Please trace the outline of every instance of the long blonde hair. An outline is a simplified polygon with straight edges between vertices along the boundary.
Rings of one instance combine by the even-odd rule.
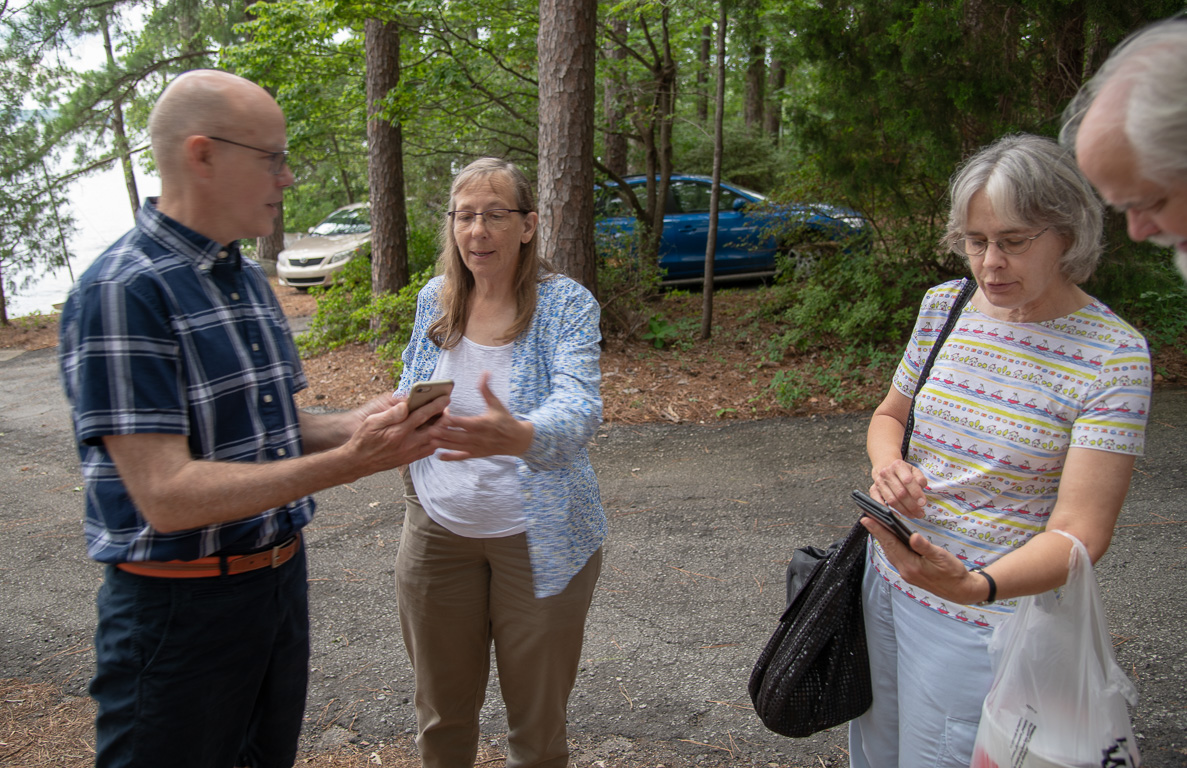
[[[451,218],[446,214],[441,229],[442,249],[438,256],[436,272],[446,278],[440,296],[443,313],[428,329],[428,337],[442,349],[451,349],[459,343],[467,323],[470,299],[475,285],[473,276],[465,264],[456,242]],[[516,317],[503,340],[512,341],[526,331],[532,320],[537,302],[537,284],[555,271],[539,256],[537,228],[530,240],[521,244],[513,285],[516,301]],[[485,181],[494,189],[500,180],[508,183],[514,191],[516,205],[520,211],[536,212],[531,186],[523,172],[511,162],[497,158],[487,157],[473,161],[457,174],[451,186],[449,208],[453,210],[457,196],[463,190]]]

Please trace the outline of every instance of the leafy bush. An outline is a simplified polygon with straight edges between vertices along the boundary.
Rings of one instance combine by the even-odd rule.
[[[786,327],[774,345],[801,351],[813,346],[880,344],[902,341],[909,332],[924,292],[931,285],[941,281],[939,265],[920,260],[894,256],[859,239],[836,251],[819,250],[810,271],[803,279],[792,264],[784,263],[780,270],[781,277],[772,291],[766,310]]]
[[[298,337],[298,345],[302,355],[310,355],[336,348],[345,344],[361,342],[375,344],[378,357],[389,364],[393,377],[403,369],[400,355],[410,339],[415,315],[417,294],[432,276],[432,269],[423,269],[412,276],[408,285],[395,294],[387,293],[374,296],[371,289],[370,260],[362,258],[352,259],[329,288],[316,288],[312,291],[318,299],[317,310],[312,318],[310,330]]]
[[[1152,354],[1161,347],[1175,344],[1187,329],[1187,287],[1173,266],[1170,254],[1164,249],[1155,249],[1148,244],[1128,242],[1122,227],[1114,220],[1107,235],[1108,242],[1118,244],[1105,255],[1092,279],[1083,286],[1086,291],[1101,300],[1123,318],[1134,325],[1147,337]]]
[[[632,339],[651,321],[653,314],[648,303],[660,293],[661,272],[656,262],[643,263],[638,257],[639,249],[638,244],[643,228],[637,226],[634,233],[625,233],[614,237],[612,233],[601,232],[596,239],[596,251],[598,263],[598,290],[607,332],[615,332]]]

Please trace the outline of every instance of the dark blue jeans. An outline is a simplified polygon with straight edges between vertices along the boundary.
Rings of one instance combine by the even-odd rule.
[[[303,716],[308,675],[309,633],[305,549],[277,569],[264,568],[239,575],[188,579],[153,578],[129,574],[110,565],[97,598],[98,620],[95,643],[97,668],[89,690],[97,704],[96,768],[229,768],[236,766],[287,768],[293,765]]]

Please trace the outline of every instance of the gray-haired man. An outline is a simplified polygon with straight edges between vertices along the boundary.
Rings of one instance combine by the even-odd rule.
[[[1135,241],[1147,241],[1175,249],[1177,266],[1187,278],[1187,18],[1176,17],[1143,28],[1121,43],[1091,80],[1085,84],[1065,112],[1060,142],[1075,153],[1080,167],[1108,204],[1127,215],[1129,237]]]

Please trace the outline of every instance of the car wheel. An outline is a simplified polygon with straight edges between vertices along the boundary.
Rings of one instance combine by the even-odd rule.
[[[811,276],[822,259],[837,251],[839,244],[832,241],[803,240],[785,248],[783,252],[789,264],[795,279],[804,279]]]

